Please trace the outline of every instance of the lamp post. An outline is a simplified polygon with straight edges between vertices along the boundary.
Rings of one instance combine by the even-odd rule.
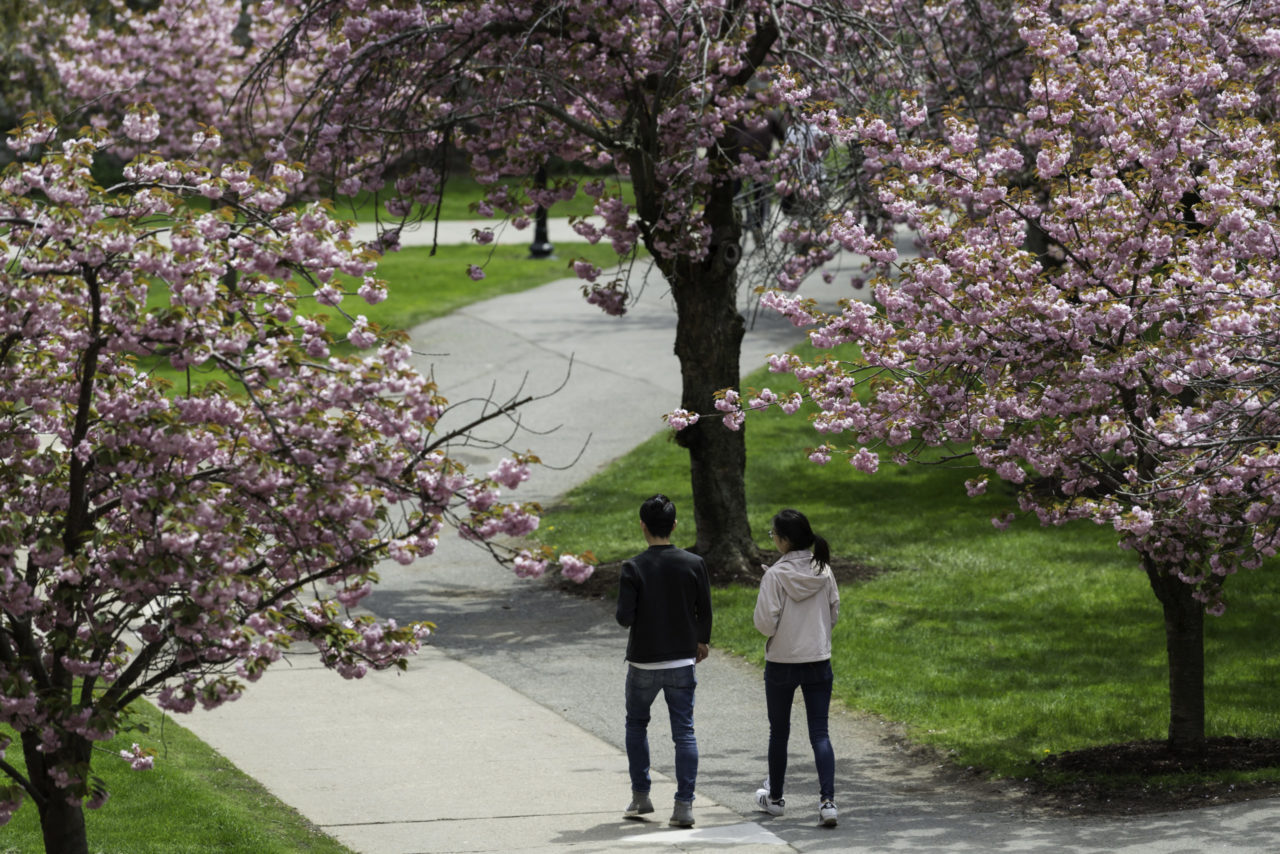
[[[529,258],[534,259],[547,259],[553,257],[554,247],[548,240],[547,211],[540,203],[536,209],[534,239],[531,244]],[[545,190],[547,185],[547,176],[545,166],[539,166],[535,174],[535,187],[540,190]]]

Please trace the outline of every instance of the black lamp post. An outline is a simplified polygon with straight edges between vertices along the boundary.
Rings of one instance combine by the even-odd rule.
[[[530,259],[547,259],[553,257],[554,247],[549,241],[547,222],[547,210],[539,203],[535,216],[535,228],[534,239],[530,246]],[[546,189],[547,183],[547,177],[545,166],[539,166],[535,174],[535,188],[542,190]]]

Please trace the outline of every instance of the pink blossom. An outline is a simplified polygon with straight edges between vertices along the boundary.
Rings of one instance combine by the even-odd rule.
[[[799,361],[796,357],[790,354],[777,355],[772,353],[768,358],[768,362],[769,370],[774,373],[790,373],[793,369],[794,363]]]
[[[573,262],[573,268],[576,275],[580,278],[590,282],[595,282],[601,273],[601,269],[590,262],[580,259]]]
[[[363,299],[370,305],[375,305],[385,300],[386,296],[385,282],[366,276],[357,292],[359,296]]]
[[[509,489],[514,489],[521,483],[529,479],[530,471],[528,464],[517,459],[505,458],[499,461],[497,469],[490,471],[486,477],[505,486]]]
[[[122,124],[122,130],[127,137],[135,142],[150,143],[158,137],[160,132],[160,121],[158,113],[151,107],[139,109],[132,109],[125,114]]]
[[[700,417],[697,413],[691,413],[683,409],[678,409],[664,416],[670,427],[677,432],[697,423]]]
[[[353,346],[363,349],[374,345],[377,341],[377,335],[369,326],[367,318],[363,315],[358,315],[353,323],[352,327],[347,336]]]
[[[626,313],[626,290],[615,282],[604,286],[593,285],[588,289],[584,287],[584,294],[588,303],[599,307],[607,314],[613,316],[620,316]]]
[[[154,763],[154,752],[150,750],[145,750],[138,744],[134,742],[130,750],[123,750],[119,752],[120,757],[128,761],[132,769],[137,771],[148,770],[152,770]]]
[[[866,473],[873,474],[879,469],[879,456],[865,447],[861,447],[850,459],[850,464],[859,470]]]
[[[714,403],[716,409],[726,413],[721,420],[724,426],[733,431],[740,430],[745,421],[745,413],[739,405],[740,396],[736,390],[729,389],[724,391]]]
[[[594,572],[594,566],[575,555],[567,554],[562,554],[559,559],[562,575],[577,584],[583,584]]]
[[[540,578],[545,572],[548,564],[548,560],[536,558],[527,550],[522,550],[514,559],[513,569],[517,576],[523,578]]]

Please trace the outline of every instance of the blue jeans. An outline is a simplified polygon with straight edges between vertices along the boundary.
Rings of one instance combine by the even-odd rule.
[[[830,660],[802,663],[779,663],[766,661],[764,676],[766,700],[770,728],[768,759],[770,798],[782,798],[787,766],[791,708],[796,688],[800,687],[804,699],[810,743],[813,749],[822,799],[834,799],[835,758],[828,731],[828,716],[833,680]]]
[[[649,773],[650,757],[647,730],[650,719],[650,709],[659,692],[664,692],[675,750],[675,773],[677,785],[675,800],[693,802],[698,763],[698,753],[693,724],[694,697],[696,682],[694,665],[669,669],[649,670],[628,666],[625,691],[626,717],[625,739],[632,790],[648,793],[652,787]]]

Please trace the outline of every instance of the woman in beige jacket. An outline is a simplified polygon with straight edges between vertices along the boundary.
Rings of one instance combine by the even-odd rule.
[[[803,693],[810,741],[813,748],[820,787],[819,817],[823,826],[837,825],[837,810],[834,800],[834,755],[828,732],[828,713],[832,689],[831,632],[839,613],[839,592],[829,565],[830,553],[828,542],[814,533],[807,518],[797,510],[784,509],[773,518],[771,534],[782,557],[764,572],[754,612],[754,625],[766,638],[765,690],[770,730],[768,753],[769,776],[754,798],[757,808],[777,817],[784,814],[783,794],[792,701],[797,686]]]

